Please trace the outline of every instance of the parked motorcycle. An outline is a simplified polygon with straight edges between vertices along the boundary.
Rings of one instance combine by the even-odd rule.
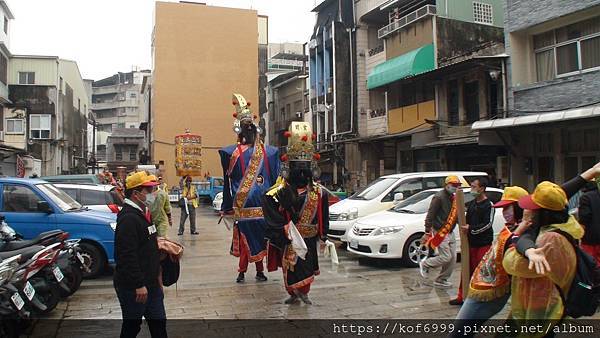
[[[12,276],[19,265],[18,261],[22,258],[19,255],[0,261],[0,337],[19,337],[21,331],[28,323],[29,313],[25,307],[25,303],[20,294],[18,289],[13,286],[10,282]]]

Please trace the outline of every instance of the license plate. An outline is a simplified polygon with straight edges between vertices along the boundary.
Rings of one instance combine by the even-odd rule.
[[[77,252],[76,255],[81,264],[85,264],[84,257],[80,254],[82,253]]]
[[[358,249],[358,247],[359,245],[357,240],[351,240],[350,243],[350,247],[354,249]]]
[[[24,305],[24,301],[20,295],[18,294],[20,293],[15,293],[11,296],[11,300],[18,310],[20,310],[22,309]]]
[[[28,280],[23,290],[27,298],[27,299],[31,301],[35,294],[35,290]]]
[[[60,282],[63,280],[64,276],[59,267],[58,266],[53,269],[53,273],[57,281]]]

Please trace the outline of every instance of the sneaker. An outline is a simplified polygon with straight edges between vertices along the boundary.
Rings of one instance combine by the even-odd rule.
[[[268,280],[268,279],[264,274],[263,272],[257,272],[256,277],[255,277],[257,281],[262,282],[264,282]]]
[[[190,235],[199,235],[199,232],[195,231],[190,233],[192,234]]]
[[[434,287],[444,288],[448,288],[452,287],[452,283],[451,283],[447,281],[434,281],[433,284]]]
[[[181,236],[183,235],[183,232],[178,232],[178,235]]]
[[[298,297],[295,295],[293,295],[291,296],[284,301],[284,304],[292,304],[297,302],[298,301]]]
[[[428,268],[424,266],[425,259],[424,259],[419,262],[419,270],[422,277],[426,279],[429,277],[429,270]]]
[[[456,298],[457,299],[453,299],[449,301],[449,305],[451,305],[458,306],[463,305],[463,300]]]
[[[243,272],[240,272],[238,275],[237,280],[236,278],[236,283],[243,283],[245,281],[245,277]]]

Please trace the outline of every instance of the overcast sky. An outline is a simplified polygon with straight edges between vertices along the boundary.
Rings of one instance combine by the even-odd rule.
[[[10,49],[13,54],[53,55],[77,61],[83,77],[97,80],[111,75],[119,71],[130,71],[133,66],[150,68],[150,42],[153,18],[154,0],[6,0],[15,17],[12,23],[10,35]],[[306,42],[310,36],[314,22],[314,13],[310,12],[316,0],[194,0],[217,6],[244,8],[253,8],[261,14],[269,16],[269,42]]]

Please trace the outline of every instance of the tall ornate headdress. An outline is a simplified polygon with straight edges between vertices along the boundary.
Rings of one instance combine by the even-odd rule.
[[[233,93],[232,104],[235,106],[236,112],[233,113],[233,117],[237,120],[234,121],[233,129],[236,134],[240,134],[242,130],[241,125],[243,123],[252,123],[256,126],[258,135],[259,134],[263,133],[257,122],[258,116],[253,114],[249,107],[251,106],[251,103],[246,101],[246,99],[240,94]]]
[[[281,173],[286,179],[289,174],[289,161],[306,161],[311,163],[311,169],[313,172],[313,177],[318,178],[321,172],[318,166],[318,162],[320,158],[320,154],[316,152],[313,142],[316,138],[316,135],[312,133],[312,129],[309,123],[305,122],[292,122],[288,131],[283,134],[288,140],[286,154],[281,156]]]

